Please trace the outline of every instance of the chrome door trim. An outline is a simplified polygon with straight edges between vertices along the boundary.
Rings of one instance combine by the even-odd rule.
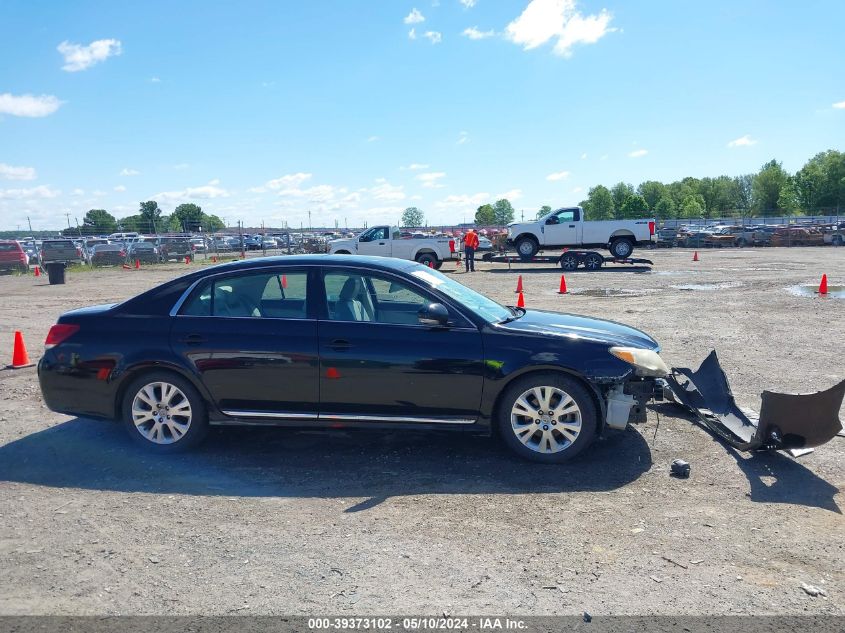
[[[262,418],[311,421],[323,420],[332,421],[365,422],[405,423],[418,424],[448,424],[467,425],[476,423],[477,419],[456,418],[454,419],[444,418],[374,415],[318,414],[272,411],[229,410],[221,410],[225,415],[238,418]]]

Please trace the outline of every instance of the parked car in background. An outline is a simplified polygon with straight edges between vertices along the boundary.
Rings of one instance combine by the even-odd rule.
[[[38,264],[39,260],[39,254],[38,247],[34,241],[25,241],[20,243],[21,247],[26,254],[28,259],[28,264],[34,265]]]
[[[203,238],[192,238],[190,241],[192,245],[194,253],[206,253],[207,247],[206,240]]]
[[[663,227],[657,231],[656,247],[665,247],[670,248],[678,245],[678,237],[679,233],[677,228],[669,227]]]
[[[89,307],[64,313],[50,330],[37,373],[43,397],[48,408],[66,414],[122,421],[133,441],[157,453],[171,453],[197,445],[212,425],[378,428],[424,431],[438,429],[500,435],[508,447],[521,457],[544,463],[560,463],[581,453],[599,435],[645,421],[645,403],[663,388],[656,381],[669,373],[654,339],[633,327],[592,318],[503,306],[444,275],[416,263],[395,259],[342,256],[296,256],[254,259],[207,268],[166,283],[122,303]]]
[[[94,245],[90,260],[91,266],[100,266],[119,265],[126,262],[126,250],[122,243],[110,242],[108,243]]]
[[[835,224],[826,226],[822,229],[823,235],[823,242],[826,244],[830,244],[834,246],[845,246],[845,223],[837,225]]]
[[[182,261],[187,257],[193,260],[194,254],[191,242],[188,238],[182,237],[165,237],[158,238],[159,258],[164,262],[171,260]]]
[[[442,266],[443,262],[457,259],[456,243],[453,238],[438,238],[432,237],[403,239],[398,228],[389,226],[376,226],[368,229],[356,238],[334,240],[328,243],[329,254],[350,254],[383,256],[411,260],[438,268]]]
[[[0,270],[5,272],[14,271],[26,272],[28,269],[29,259],[20,243],[12,240],[2,240],[0,243]]]
[[[154,243],[147,241],[137,241],[129,244],[126,250],[126,259],[131,262],[139,261],[141,263],[158,263],[160,260],[159,250]]]
[[[72,239],[55,239],[53,240],[43,240],[41,247],[39,257],[40,264],[44,266],[61,263],[61,264],[70,265],[86,261],[81,246],[77,246]]]
[[[484,236],[479,236],[479,244],[476,250],[479,252],[485,252],[493,250],[493,244],[490,239]]]
[[[248,251],[257,250],[262,250],[262,243],[261,236],[246,236],[244,239],[244,249]]]

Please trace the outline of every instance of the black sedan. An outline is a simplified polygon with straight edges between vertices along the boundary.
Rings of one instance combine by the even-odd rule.
[[[120,304],[95,306],[64,313],[50,331],[38,372],[43,398],[52,411],[121,421],[139,444],[164,453],[194,446],[212,425],[256,425],[424,429],[452,429],[489,434],[496,431],[518,455],[541,462],[561,462],[579,453],[608,427],[618,429],[645,418],[645,403],[655,391],[655,380],[668,372],[653,338],[626,325],[579,316],[505,307],[438,272],[413,262],[389,258],[317,255],[264,258],[219,265],[175,279]]]

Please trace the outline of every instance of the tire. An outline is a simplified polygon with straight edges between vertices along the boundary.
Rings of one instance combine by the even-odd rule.
[[[747,240],[741,237],[736,240],[736,241],[735,245],[740,248],[745,248],[748,244]]]
[[[627,238],[617,238],[612,240],[609,249],[613,256],[618,259],[624,259],[630,257],[634,249],[634,245],[631,239]]]
[[[604,262],[604,258],[597,253],[590,252],[585,256],[584,261],[584,267],[588,270],[596,270],[600,269]]]
[[[843,246],[844,243],[845,245],[845,238],[841,235],[835,235],[832,240],[832,244],[835,246]]]
[[[134,441],[148,450],[159,453],[173,453],[189,449],[197,445],[205,436],[208,430],[207,410],[203,399],[190,382],[174,373],[166,372],[150,372],[142,375],[132,381],[126,389],[122,405],[123,422],[130,436]],[[140,416],[137,426],[133,418],[133,407],[137,399],[136,412],[159,411],[156,407],[150,407],[150,403],[154,404],[159,403],[168,404],[181,412],[187,402],[187,424],[184,416],[173,416],[171,421],[161,418],[165,423],[156,422],[152,415],[147,416],[148,420]],[[165,385],[176,389],[178,393],[170,392],[170,398],[164,390]],[[146,398],[140,398],[142,390],[146,391]],[[160,415],[168,415],[164,410]]]
[[[441,260],[439,261],[438,261],[434,264],[434,268],[437,270],[439,270],[441,269],[443,265],[443,261]]]
[[[578,455],[593,441],[597,430],[598,416],[595,404],[587,389],[576,379],[568,375],[549,372],[530,375],[516,380],[508,386],[502,396],[496,415],[498,429],[505,443],[514,453],[527,460],[542,463],[562,463]],[[567,412],[551,416],[542,407],[542,398],[546,398],[553,412]],[[521,410],[531,415],[520,415]]]
[[[438,262],[438,259],[436,255],[432,253],[422,253],[417,255],[416,260],[419,263],[425,266],[435,267]]]
[[[574,271],[578,266],[578,257],[572,253],[564,253],[559,260],[561,268],[565,271]]]
[[[536,238],[524,236],[517,239],[515,245],[518,255],[522,261],[530,261],[537,253],[539,249],[539,245]]]

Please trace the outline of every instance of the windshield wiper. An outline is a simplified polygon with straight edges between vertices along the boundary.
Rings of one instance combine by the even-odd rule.
[[[511,306],[504,306],[511,311],[512,315],[498,322],[501,323],[508,323],[516,320],[522,317],[526,312],[524,309]]]

